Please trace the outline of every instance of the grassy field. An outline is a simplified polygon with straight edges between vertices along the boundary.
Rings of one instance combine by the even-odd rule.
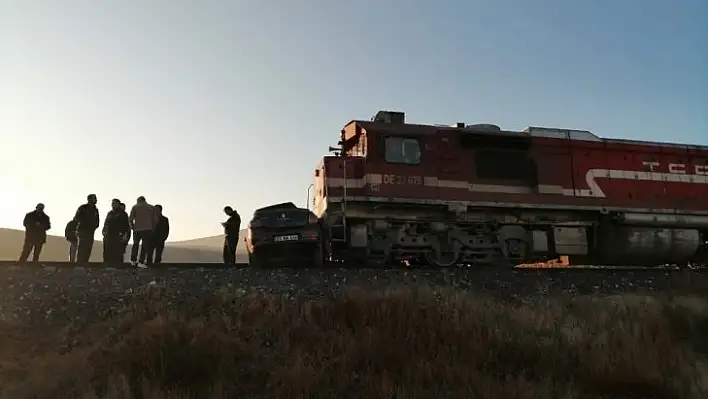
[[[562,300],[539,299],[525,304],[501,303],[493,298],[474,298],[453,292],[420,292],[352,293],[334,302],[296,302],[264,297],[231,297],[228,292],[173,308],[160,301],[160,293],[143,293],[122,318],[84,327],[68,326],[40,330],[4,322],[0,334],[0,387],[5,387],[4,398],[222,398],[231,397],[300,398],[324,397],[381,398],[587,398],[600,397],[651,398],[708,398],[708,368],[703,357],[708,350],[708,301],[704,298],[590,297]]]

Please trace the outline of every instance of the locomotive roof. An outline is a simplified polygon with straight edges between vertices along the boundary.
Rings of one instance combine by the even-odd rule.
[[[475,130],[468,128],[460,128],[453,126],[425,125],[421,124],[392,124],[368,121],[352,120],[346,126],[355,123],[368,131],[375,131],[385,133],[414,134],[434,134],[445,130],[465,133],[476,132]],[[528,132],[506,131],[494,131],[493,134],[508,134],[520,136],[531,136]],[[490,132],[479,132],[491,134]]]
[[[649,141],[625,139],[603,138],[596,135],[588,131],[581,131],[569,129],[553,129],[537,127],[530,127],[521,131],[510,131],[504,130],[492,132],[480,132],[467,128],[460,128],[455,126],[412,124],[396,124],[357,120],[352,120],[345,125],[345,127],[355,123],[368,131],[374,131],[383,133],[416,134],[430,135],[435,134],[441,131],[451,131],[464,133],[489,134],[500,134],[521,137],[549,137],[588,141],[622,144],[629,144],[684,149],[702,151],[708,151],[708,145],[703,145],[687,144],[672,142]],[[551,131],[561,132],[571,132],[566,136],[561,136]],[[539,132],[536,130],[545,130],[548,132]]]

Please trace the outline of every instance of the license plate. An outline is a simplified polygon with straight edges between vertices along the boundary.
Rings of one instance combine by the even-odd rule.
[[[299,239],[299,236],[297,235],[287,235],[285,236],[278,236],[274,237],[274,241],[276,242],[295,241]]]

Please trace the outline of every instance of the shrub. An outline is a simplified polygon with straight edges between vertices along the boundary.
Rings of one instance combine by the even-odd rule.
[[[122,317],[75,331],[66,329],[51,335],[22,326],[3,326],[0,386],[7,387],[6,396],[14,398],[193,398],[251,397],[462,398],[569,398],[584,397],[681,398],[704,397],[708,391],[708,373],[702,359],[708,346],[708,301],[700,298],[662,298],[629,296],[540,299],[527,304],[511,304],[451,291],[402,291],[394,292],[353,292],[335,301],[292,301],[277,296],[241,297],[224,294],[175,306],[161,299],[159,294],[146,294]]]

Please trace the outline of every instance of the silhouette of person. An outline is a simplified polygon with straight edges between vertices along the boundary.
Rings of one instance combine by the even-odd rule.
[[[121,263],[124,263],[125,259],[125,255],[127,251],[127,247],[131,237],[131,231],[130,224],[128,224],[128,228],[126,232],[122,238],[122,242]],[[125,203],[120,202],[119,207],[120,212],[124,215],[127,221],[130,217],[126,211],[126,207]]]
[[[113,199],[111,203],[111,211],[108,212],[104,223],[103,231],[104,263],[122,263],[123,257],[123,241],[126,234],[130,229],[128,215],[121,211],[120,204],[122,203],[117,199]]]
[[[239,214],[230,206],[226,206],[224,209],[224,213],[229,217],[226,221],[222,223],[225,235],[223,253],[223,260],[225,264],[236,264],[236,251],[238,242],[241,219]]]
[[[130,224],[133,231],[133,244],[131,252],[131,264],[140,268],[144,268],[152,263],[151,254],[151,241],[154,230],[157,223],[157,214],[153,206],[147,202],[144,196],[139,196],[136,203],[132,208],[129,217]],[[138,250],[140,256],[138,257]]]
[[[153,237],[153,247],[152,245],[153,253],[149,256],[154,256],[153,264],[160,264],[162,260],[162,256],[166,241],[169,236],[170,227],[168,218],[162,214],[163,208],[161,205],[157,204],[154,206],[158,218]]]
[[[44,211],[44,204],[40,203],[36,205],[35,210],[30,212],[25,215],[23,222],[25,229],[25,234],[23,246],[19,260],[20,263],[26,263],[31,251],[33,254],[32,262],[38,262],[43,246],[46,242],[47,232],[51,227],[49,216]]]
[[[78,207],[74,219],[77,222],[76,233],[78,241],[77,254],[77,263],[88,263],[91,255],[94,241],[94,234],[100,223],[99,212],[96,206],[97,197],[94,193],[87,196],[87,202]]]
[[[72,219],[67,224],[65,228],[65,237],[69,244],[69,257],[71,264],[76,262],[78,242],[77,234],[76,229],[77,231],[77,224],[76,220]]]

